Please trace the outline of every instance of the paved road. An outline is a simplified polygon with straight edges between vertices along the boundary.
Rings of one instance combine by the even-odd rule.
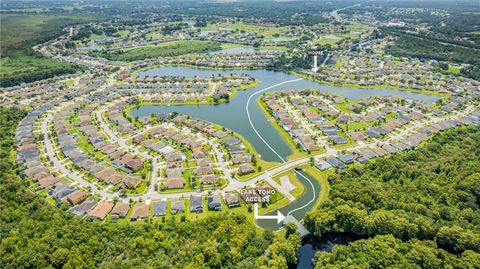
[[[241,182],[230,176],[228,167],[228,163],[223,160],[223,155],[215,142],[212,147],[217,158],[218,164],[225,174],[230,183],[223,190],[207,191],[196,191],[173,193],[161,193],[154,191],[154,187],[158,180],[157,172],[161,165],[155,157],[134,147],[126,144],[126,142],[130,137],[125,138],[117,135],[103,119],[102,114],[106,108],[95,111],[95,116],[103,131],[122,148],[132,151],[148,160],[152,160],[152,173],[150,178],[151,182],[146,193],[136,196],[128,197],[134,200],[149,200],[173,198],[178,198],[188,196],[192,194],[205,195],[210,192],[219,193],[226,191],[235,191],[250,186],[255,183],[263,180],[267,181],[291,201],[296,199],[279,184],[272,180],[272,176],[308,163],[311,157],[318,159],[327,157],[337,155],[337,150],[332,148],[327,148],[327,152],[290,161],[286,161],[246,181]],[[467,107],[464,111],[456,113],[447,117],[440,118],[432,116],[416,122],[396,133],[388,135],[383,141],[375,140],[370,143],[360,143],[357,145],[343,150],[353,151],[375,146],[379,146],[396,141],[412,133],[419,128],[448,119],[455,119],[464,116],[472,111],[474,107]],[[55,169],[84,187],[91,189],[92,193],[97,194],[112,201],[116,195],[97,188],[95,185],[87,181],[77,172],[72,172],[66,168],[64,160],[58,161],[53,144],[46,134],[44,140],[46,154],[53,162]],[[52,119],[53,113],[58,112],[62,107],[58,107],[41,120],[41,133],[48,134],[48,126]],[[110,78],[105,86],[100,88],[99,91],[103,90],[108,85],[115,81]],[[284,83],[279,83],[263,90],[265,90]],[[71,104],[72,103],[64,103],[63,106]],[[142,132],[144,132],[156,127],[152,127]],[[249,116],[248,106],[247,104],[247,113]]]
[[[48,126],[51,121],[52,123],[52,115],[50,114],[43,119],[41,123],[41,131],[44,135],[44,145],[46,154],[53,163],[54,168],[60,172],[69,179],[73,180],[84,187],[90,189],[92,193],[97,194],[108,199],[112,200],[114,199],[114,195],[107,192],[101,189],[97,189],[95,185],[83,179],[83,177],[69,170],[65,166],[56,156],[53,144],[49,137]]]
[[[268,171],[266,173],[267,177],[266,180],[271,186],[277,190],[278,190],[286,197],[292,202],[296,200],[296,198],[287,190],[283,186],[279,184],[274,180],[272,178]]]

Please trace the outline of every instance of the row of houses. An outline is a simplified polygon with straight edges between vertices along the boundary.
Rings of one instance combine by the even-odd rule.
[[[93,106],[81,108],[82,104],[77,104],[68,108],[62,110],[54,116],[53,130],[54,130],[59,150],[70,160],[77,169],[84,171],[101,181],[114,185],[121,184],[123,187],[135,189],[141,182],[141,177],[132,174],[143,168],[144,164],[144,160],[140,157],[131,154],[119,148],[116,144],[106,141],[103,135],[99,134],[97,128],[90,115],[95,107]],[[71,133],[71,128],[77,128],[83,134],[83,138],[88,140],[88,143],[91,144],[95,151],[99,151],[108,156],[108,160],[104,159],[100,162],[96,161],[95,152],[86,152],[87,148],[80,148],[77,141],[80,137],[78,133]],[[79,122],[70,124],[66,119],[72,119],[73,115],[78,115]]]
[[[22,171],[21,175],[27,178],[32,179],[35,184],[33,187],[35,191],[47,190],[47,194],[56,200],[67,202],[73,206],[68,210],[77,215],[82,216],[96,205],[96,201],[89,197],[88,193],[69,184],[62,180],[58,175],[51,173],[47,167],[43,164],[38,150],[36,146],[36,140],[33,131],[35,123],[44,112],[52,108],[57,103],[51,102],[42,106],[35,110],[30,111],[28,115],[20,122],[16,132],[17,148],[17,160]]]
[[[185,56],[165,57],[134,62],[135,70],[154,65],[192,65],[201,67],[222,68],[261,68],[270,66],[277,58],[281,56],[282,52],[273,50],[260,50],[246,53],[220,54],[203,54],[195,55],[195,57],[189,56]]]
[[[320,73],[312,73],[315,78],[329,82],[349,84],[358,84],[362,86],[373,86],[388,85],[406,89],[435,91],[441,93],[457,93],[461,91],[465,91],[472,90],[480,85],[476,80],[450,75],[443,75],[436,72],[433,63],[427,62],[422,62],[416,59],[402,59],[398,61],[387,55],[368,53],[361,51],[359,52],[350,52],[344,53],[340,56],[341,62],[340,68],[332,66],[325,69]]]
[[[219,139],[221,144],[224,148],[227,153],[228,159],[232,160],[235,167],[239,175],[244,175],[252,173],[255,171],[254,166],[250,163],[253,159],[252,155],[246,152],[246,148],[242,141],[231,132],[224,129],[220,129],[216,127],[212,124],[202,120],[197,119],[189,118],[183,115],[179,115],[172,119],[174,123],[185,126],[194,130],[197,130],[205,134],[210,137],[213,137]]]
[[[199,179],[199,185],[215,184],[220,179],[215,173],[213,164],[208,151],[204,146],[202,142],[192,136],[184,134],[182,131],[171,126],[161,126],[156,127],[144,134],[137,135],[132,138],[132,142],[140,145],[152,151],[162,154],[165,161],[165,178],[162,187],[167,189],[184,188],[186,184],[186,180]],[[183,178],[187,168],[193,171],[192,178]],[[187,152],[181,152],[187,150],[192,159],[187,158]],[[182,151],[178,151],[179,146]]]
[[[133,82],[151,84],[159,84],[167,88],[172,88],[180,85],[184,85],[184,87],[188,87],[188,85],[198,85],[207,84],[212,82],[219,83],[236,83],[238,87],[241,84],[248,84],[255,79],[249,75],[245,74],[219,74],[214,76],[206,77],[202,77],[164,76],[160,76],[156,75],[152,76],[146,75],[141,77],[139,73],[134,76],[130,76],[135,69],[131,69],[130,73],[127,69],[120,73],[121,78],[123,78],[128,82]]]
[[[277,99],[280,95],[274,93],[263,97],[264,102],[268,105],[269,110],[272,115],[282,127],[292,138],[297,144],[301,145],[302,148],[307,151],[311,150],[311,151],[320,149],[320,147],[316,142],[311,136],[311,134],[307,133],[303,128],[296,123],[294,118],[280,103]]]
[[[30,111],[25,118],[20,121],[16,131],[16,147],[17,145],[16,158],[21,170],[21,175],[25,177],[33,180],[36,184],[35,190],[44,190],[61,181],[61,179],[55,174],[51,173],[47,167],[42,162],[39,151],[38,151],[36,138],[34,132],[35,123],[44,112],[54,107],[57,103],[51,100],[49,103],[42,105],[36,109]]]
[[[325,117],[336,118],[337,123],[348,123],[348,115],[344,113],[340,113],[339,109],[332,105],[327,104],[326,100],[334,101],[332,96],[322,94],[320,95],[309,95],[304,98],[301,96],[294,96],[296,99],[290,99],[290,102],[293,106],[307,122],[322,132],[323,135],[327,137],[328,141],[334,144],[345,144],[349,142],[342,133],[339,127]],[[323,116],[315,111],[320,111],[326,116]]]
[[[130,134],[136,131],[137,129],[125,116],[123,112],[125,108],[135,101],[134,99],[129,99],[126,101],[122,101],[115,103],[109,107],[107,114],[107,116],[108,120],[112,123],[118,132],[123,135]]]
[[[189,102],[206,102],[208,97],[219,99],[223,99],[231,96],[234,89],[239,89],[252,82],[248,80],[244,81],[237,81],[233,80],[220,83],[217,83],[213,86],[207,82],[195,83],[138,83],[120,84],[112,86],[107,89],[110,91],[118,91],[125,96],[136,96],[141,95],[143,100],[149,102],[182,103]]]
[[[246,190],[240,194],[236,192],[227,192],[220,194],[213,194],[205,197],[198,195],[190,195],[188,198],[188,208],[186,208],[186,203],[185,199],[177,198],[170,199],[170,212],[172,215],[184,213],[187,209],[191,213],[202,213],[206,210],[213,211],[221,211],[223,208],[223,204],[230,208],[240,207],[242,203],[240,199],[243,199],[245,203],[254,203],[258,201],[258,198],[268,199],[273,190],[269,185],[261,185],[252,189]],[[118,202],[114,204],[110,202],[102,201],[91,207],[91,211],[86,215],[91,219],[104,220],[110,212],[112,220],[126,217],[131,209],[130,220],[135,221],[148,218],[149,216],[156,217],[167,215],[167,200],[161,200],[159,201],[153,201],[150,205],[141,203],[137,203],[132,206],[123,202]],[[87,201],[87,197],[83,200]]]
[[[52,100],[62,97],[69,99],[78,96],[86,94],[96,88],[104,82],[104,77],[99,77],[94,79],[90,76],[83,76],[76,85],[68,86],[66,84],[67,77],[61,77],[45,81],[42,81],[29,85],[16,86],[3,89],[5,99],[4,100],[2,106],[14,106],[12,105],[23,107],[27,106],[35,108],[47,103]]]
[[[323,171],[331,168],[344,169],[346,165],[350,164],[354,162],[363,163],[371,159],[379,157],[383,157],[389,154],[394,154],[398,152],[414,148],[418,146],[423,142],[429,139],[431,135],[436,134],[443,130],[463,125],[480,125],[480,112],[477,112],[458,120],[445,120],[420,129],[412,134],[395,142],[382,145],[381,147],[372,147],[361,150],[352,151],[352,152],[336,156],[330,156],[324,160],[320,160],[314,163],[317,168]]]
[[[384,136],[405,125],[411,122],[425,118],[425,114],[419,110],[424,108],[423,103],[418,104],[409,100],[405,100],[403,105],[400,105],[397,98],[389,97],[373,97],[361,99],[356,102],[352,105],[348,105],[355,113],[348,113],[340,112],[335,106],[328,104],[323,94],[309,91],[294,92],[288,91],[273,93],[263,98],[270,109],[272,114],[279,122],[282,126],[303,149],[312,151],[314,147],[309,146],[302,137],[305,137],[306,131],[295,122],[293,116],[286,111],[283,106],[288,104],[299,116],[305,120],[312,130],[319,130],[332,144],[345,144],[349,141],[343,133],[349,131],[348,135],[354,140],[362,140]],[[348,125],[356,122],[364,122],[371,126],[353,130],[349,130]],[[311,137],[317,133],[310,133]]]
[[[121,201],[115,203],[107,201],[97,201],[92,198],[85,192],[81,190],[76,190],[70,189],[66,195],[67,191],[61,188],[61,186],[57,186],[57,189],[62,189],[56,192],[52,191],[51,195],[59,199],[60,196],[64,196],[69,203],[74,206],[67,211],[79,216],[84,216],[92,220],[105,220],[110,213],[112,221],[127,217],[130,211],[129,220],[134,221],[148,218],[149,216],[156,217],[167,215],[167,200],[153,201],[150,205],[141,203],[137,203],[132,205]],[[205,198],[198,195],[191,195],[188,199],[189,208],[186,210],[186,200],[178,198],[170,199],[170,213],[174,215],[183,213],[187,210],[192,213],[202,213],[206,209],[216,211],[222,211],[223,203],[229,208],[233,208],[241,206],[241,202],[237,193],[223,193],[223,196],[219,194],[210,195]]]

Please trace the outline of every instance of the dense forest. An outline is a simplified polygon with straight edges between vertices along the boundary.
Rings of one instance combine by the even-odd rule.
[[[0,241],[0,268],[180,268],[287,268],[287,264],[295,264],[297,259],[297,250],[301,242],[300,237],[296,234],[286,234],[287,238],[268,232],[259,232],[256,227],[243,216],[237,215],[223,215],[192,222],[169,222],[158,224],[104,224],[83,219],[57,209],[38,196],[28,190],[17,174],[13,156],[14,132],[19,120],[25,116],[25,112],[14,108],[10,109],[0,108],[0,132],[1,146],[0,179]]]
[[[322,252],[317,254],[316,268],[350,268],[354,266],[353,268],[426,268],[430,269],[435,268],[478,268],[478,261],[480,257],[478,253],[471,251],[465,251],[459,257],[444,250],[439,248],[433,241],[413,239],[408,241],[403,241],[390,235],[378,235],[371,239],[359,240],[353,242],[346,246],[335,246],[332,253]]]
[[[333,232],[340,233],[348,232],[363,237],[370,237],[378,235],[392,235],[399,240],[389,239],[391,243],[380,243],[389,237],[379,237],[356,242],[347,247],[336,248],[333,254],[320,254],[319,264],[335,264],[348,258],[355,260],[366,256],[364,262],[375,263],[373,257],[383,260],[387,257],[377,257],[374,252],[392,253],[391,259],[397,259],[393,252],[398,252],[398,263],[409,255],[409,248],[415,248],[416,256],[420,250],[441,260],[457,268],[473,268],[475,264],[468,266],[459,266],[473,260],[480,260],[480,163],[480,127],[470,127],[447,131],[435,137],[424,147],[368,163],[362,166],[355,166],[330,176],[331,192],[329,200],[318,209],[308,214],[305,220],[306,226],[318,236]],[[445,268],[442,266],[422,266],[426,268]],[[420,257],[411,257],[409,262],[414,262]],[[384,261],[396,265],[394,261]]]
[[[360,13],[372,15],[376,18],[383,21],[388,21],[394,19],[409,23],[415,26],[425,24],[429,26],[429,31],[420,33],[424,36],[437,39],[439,41],[478,48],[480,37],[477,33],[480,29],[480,22],[474,12],[479,8],[478,1],[472,0],[463,0],[451,1],[447,0],[427,1],[402,0],[398,1],[368,1],[353,9],[344,9],[339,12],[349,16]],[[414,27],[408,30],[414,31],[418,30]]]
[[[409,35],[400,35],[393,45],[386,46],[386,52],[395,56],[408,57],[413,57],[425,59],[431,59],[441,61],[449,61],[459,63],[466,63],[474,65],[480,65],[480,51],[455,45],[443,44],[437,41],[431,40],[432,39],[421,38]]]

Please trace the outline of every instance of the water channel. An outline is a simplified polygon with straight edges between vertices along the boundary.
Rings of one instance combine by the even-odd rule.
[[[147,116],[153,114],[167,114],[173,112],[184,114],[221,125],[238,133],[248,140],[264,160],[274,162],[282,162],[280,158],[259,138],[252,128],[247,116],[246,109],[250,112],[252,122],[258,132],[283,159],[291,154],[291,150],[274,127],[269,123],[255,100],[262,94],[255,95],[247,106],[247,102],[250,96],[270,86],[286,81],[298,79],[299,77],[287,73],[264,70],[210,70],[179,66],[169,66],[156,68],[137,73],[136,77],[156,76],[209,77],[220,74],[248,74],[261,82],[256,87],[243,91],[238,91],[236,96],[227,103],[216,105],[179,105],[167,106],[145,105],[132,110],[132,116]],[[367,89],[342,87],[326,85],[304,79],[271,88],[266,91],[313,89],[323,90],[343,96],[350,100],[354,100],[374,96],[394,96],[422,101],[426,103],[432,103],[440,98],[435,96],[383,88]],[[304,177],[296,176],[306,188],[304,194],[294,202],[280,209],[285,216],[292,210],[302,206],[310,202],[314,196],[320,192],[320,185],[306,173],[300,172],[313,183],[313,189]],[[311,268],[308,262],[312,258],[315,251],[310,244],[306,244],[300,250],[301,257],[299,265],[303,268]],[[314,201],[306,207],[290,214],[300,221],[308,210],[313,207]],[[257,223],[264,228],[275,229],[279,228],[275,220],[262,220]]]

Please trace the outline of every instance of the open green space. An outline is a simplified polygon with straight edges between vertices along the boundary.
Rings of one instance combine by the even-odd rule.
[[[1,42],[0,73],[0,86],[4,87],[17,85],[23,82],[29,82],[68,73],[73,73],[80,69],[78,66],[68,63],[46,58],[34,52],[31,48],[34,44],[42,42],[52,38],[66,25],[88,21],[93,21],[97,19],[89,15],[85,16],[74,15],[56,16],[52,15],[2,14],[0,17],[0,38]]]
[[[304,193],[305,189],[305,187],[298,179],[294,169],[283,172],[274,176],[273,180],[282,186],[280,177],[281,178],[285,176],[288,177],[290,183],[295,186],[295,187],[296,188],[289,192],[296,198],[299,198]]]
[[[104,57],[110,60],[119,61],[132,61],[158,57],[176,56],[188,54],[220,50],[221,48],[220,43],[211,41],[189,40],[183,40],[179,41],[175,41],[160,43],[156,45],[148,45],[132,48],[120,50],[109,51],[91,52],[92,55]]]
[[[274,38],[274,37],[289,29],[285,26],[266,26],[250,24],[247,24],[243,22],[237,22],[232,24],[209,24],[206,29],[211,30],[221,28],[225,28],[235,30],[239,32],[255,33],[261,35],[266,39]]]

